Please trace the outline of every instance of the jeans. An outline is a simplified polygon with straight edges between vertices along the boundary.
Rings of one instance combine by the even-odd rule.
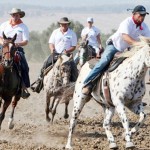
[[[110,62],[113,58],[116,52],[118,52],[118,50],[114,47],[113,43],[112,45],[107,45],[103,53],[101,58],[97,64],[96,64],[87,77],[84,82],[84,84],[87,84],[96,77],[100,74],[102,74],[105,70],[107,66],[108,66]]]
[[[25,53],[22,47],[18,47],[18,50],[20,54],[21,58],[20,62],[21,68],[21,73],[22,79],[27,89],[28,88],[30,87],[29,69],[29,67],[27,61],[25,57]]]

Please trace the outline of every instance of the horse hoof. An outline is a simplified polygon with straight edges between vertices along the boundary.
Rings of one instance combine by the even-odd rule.
[[[14,124],[10,124],[9,127],[9,129],[13,129],[14,128]]]
[[[69,114],[67,114],[63,116],[65,117],[63,118],[67,119],[69,116]]]
[[[13,119],[11,118],[9,118],[8,127],[9,129],[13,129],[14,128]]]
[[[73,148],[71,147],[72,146],[67,144],[65,148],[66,149],[73,150]]]
[[[135,147],[133,143],[131,142],[127,142],[126,145],[126,149],[130,149]]]
[[[110,143],[109,146],[110,149],[117,149],[118,148],[116,144],[117,143]]]
[[[51,120],[48,116],[46,119],[47,122],[50,122]]]

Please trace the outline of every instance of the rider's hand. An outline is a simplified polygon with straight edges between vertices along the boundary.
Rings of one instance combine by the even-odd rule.
[[[4,40],[3,39],[2,45],[3,47],[6,46],[7,42]]]
[[[52,54],[55,53],[55,49],[52,49],[51,52]]]
[[[65,54],[67,54],[67,50],[66,49],[62,52]]]
[[[15,43],[15,46],[18,47],[21,45],[19,43]]]

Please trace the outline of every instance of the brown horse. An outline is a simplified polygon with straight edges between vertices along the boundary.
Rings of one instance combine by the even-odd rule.
[[[2,106],[2,110],[0,114],[0,129],[3,120],[5,116],[5,113],[7,109],[11,102],[12,102],[12,109],[8,124],[9,129],[12,129],[14,126],[13,121],[15,106],[16,108],[17,103],[21,96],[21,78],[19,75],[19,71],[17,63],[19,62],[19,56],[17,52],[17,49],[14,43],[15,39],[16,41],[17,34],[15,34],[13,38],[6,37],[4,33],[3,34],[4,44],[2,48],[2,59],[0,63],[0,99],[1,97],[4,101],[3,105]]]

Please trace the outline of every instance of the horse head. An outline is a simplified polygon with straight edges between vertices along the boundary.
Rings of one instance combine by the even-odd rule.
[[[88,49],[87,48],[88,44],[88,40],[84,41],[82,41],[79,48],[80,53],[79,54],[79,59],[80,57],[79,62],[79,63],[82,68],[83,64],[87,61],[88,55]]]
[[[65,85],[66,85],[70,82],[71,70],[71,61],[73,58],[73,57],[71,54],[70,56],[64,55],[60,55],[56,63],[57,67],[56,67],[58,71],[58,75],[62,83],[60,84]]]
[[[16,39],[17,35],[16,33],[13,38],[7,37],[6,36],[3,31],[3,37],[4,43],[2,49],[2,59],[3,65],[7,68],[11,67],[13,62],[16,51],[15,43],[14,43]]]

